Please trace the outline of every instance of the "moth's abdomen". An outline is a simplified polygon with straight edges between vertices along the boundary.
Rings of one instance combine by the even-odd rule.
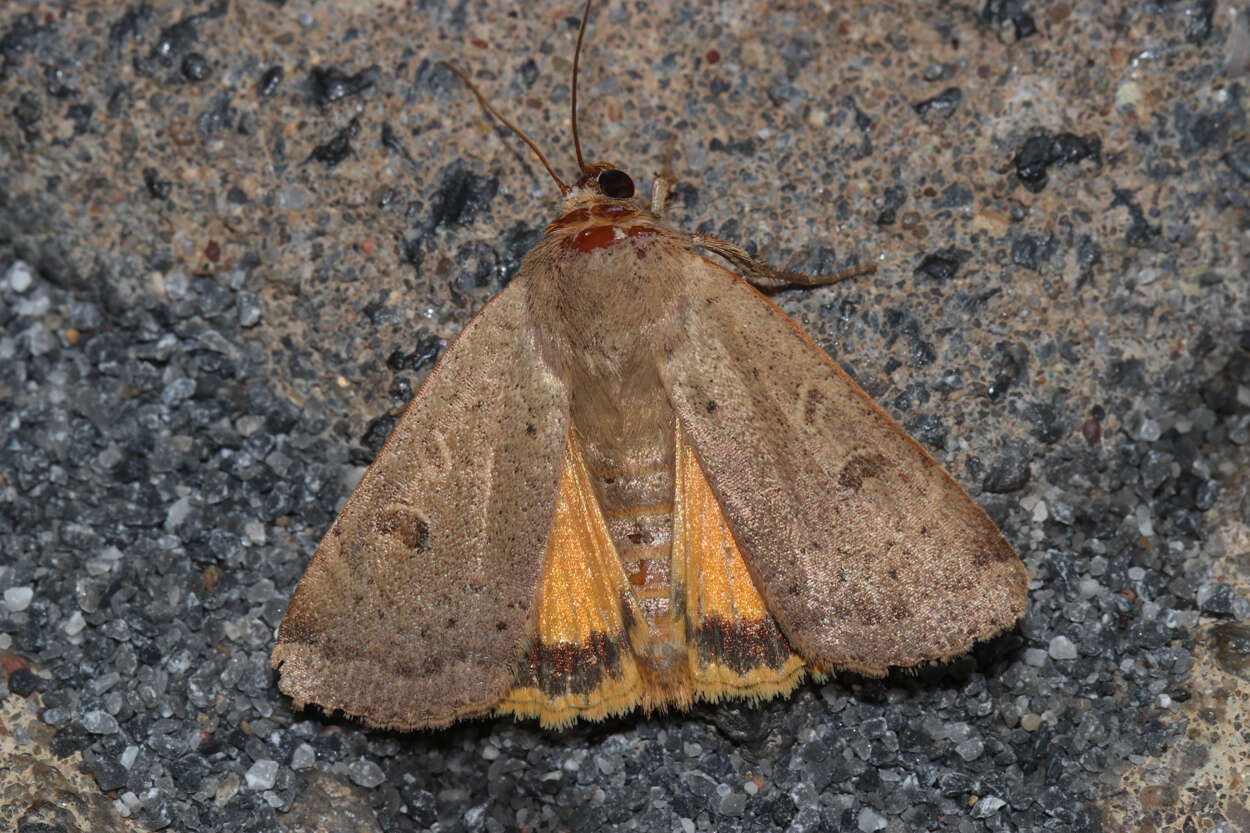
[[[672,455],[658,450],[652,459],[635,460],[604,470],[591,469],[598,482],[606,522],[632,591],[650,627],[662,633],[671,630],[672,586],[671,578],[673,490],[674,478]]]

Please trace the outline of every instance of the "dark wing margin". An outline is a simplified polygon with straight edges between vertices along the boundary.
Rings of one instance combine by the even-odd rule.
[[[659,355],[661,380],[765,602],[796,651],[819,668],[881,675],[891,666],[907,666],[963,654],[976,642],[1008,629],[1025,611],[1028,578],[1021,561],[986,514],[921,447],[782,312],[741,279],[716,264],[701,259],[686,271],[688,299],[684,336]]]
[[[501,290],[467,325],[426,380],[312,558],[281,623],[271,661],[281,674],[279,686],[301,706],[310,702],[380,726],[399,729],[443,726],[457,719],[491,711],[512,684],[527,638],[527,627],[550,530],[569,425],[568,390],[541,358],[526,309],[522,281]]]

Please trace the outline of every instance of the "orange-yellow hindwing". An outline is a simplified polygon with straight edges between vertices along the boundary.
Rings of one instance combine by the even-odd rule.
[[[680,425],[676,432],[676,474],[673,549],[675,603],[685,610],[689,668],[695,696],[704,699],[739,696],[756,700],[790,692],[802,679],[807,666],[792,650],[770,613],[749,572],[719,504]]]
[[[640,682],[637,664],[629,640],[631,623],[636,617],[623,568],[616,553],[574,432],[570,432],[559,490],[553,528],[547,546],[544,573],[539,586],[531,645],[521,665],[517,686],[505,696],[498,711],[537,718],[546,726],[566,725],[579,718],[596,719],[633,709],[639,699]]]

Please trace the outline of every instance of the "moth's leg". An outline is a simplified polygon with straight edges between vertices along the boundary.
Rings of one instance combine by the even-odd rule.
[[[663,217],[674,185],[678,181],[672,172],[672,163],[675,151],[676,134],[670,134],[666,147],[661,170],[657,172],[652,183],[651,204],[651,213],[658,217]]]
[[[693,244],[720,256],[738,269],[745,280],[758,288],[765,289],[776,289],[791,286],[816,286],[832,284],[842,280],[875,272],[876,266],[870,263],[850,268],[830,275],[816,275],[777,269],[768,265],[733,243],[712,236],[693,234],[689,237]]]
[[[652,214],[658,217],[662,217],[666,209],[668,200],[673,187],[677,180],[665,171],[656,174],[652,182],[651,201],[650,209]]]

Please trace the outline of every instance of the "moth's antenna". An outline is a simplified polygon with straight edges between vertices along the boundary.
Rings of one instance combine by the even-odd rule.
[[[522,131],[493,107],[466,74],[454,65],[447,61],[439,61],[451,70],[464,82],[477,98],[482,106],[492,115],[511,130],[531,148],[558,186],[562,195],[567,195],[572,190],[555,173],[545,156],[533,141]]]
[[[579,29],[573,64],[572,93],[571,97],[572,103],[572,130],[576,156],[579,172],[585,173],[586,169],[581,150],[578,130],[577,105],[578,72],[581,48],[591,6],[592,0],[586,0],[585,7]]]

